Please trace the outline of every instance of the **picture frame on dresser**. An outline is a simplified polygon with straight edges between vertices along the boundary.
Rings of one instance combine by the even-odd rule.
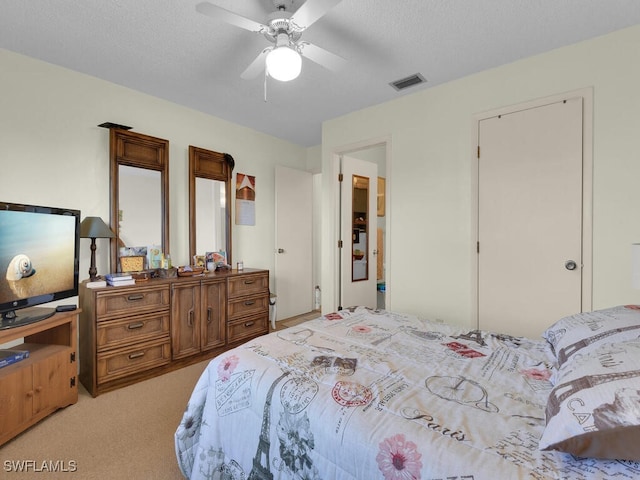
[[[120,272],[126,273],[131,272],[138,272],[144,270],[146,257],[141,255],[135,255],[133,256],[122,256],[119,258],[120,268]]]

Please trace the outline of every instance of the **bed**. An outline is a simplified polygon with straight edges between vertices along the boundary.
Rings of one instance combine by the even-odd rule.
[[[477,330],[471,331],[402,314],[359,307],[340,311],[253,340],[212,360],[196,384],[175,435],[176,456],[182,473],[189,479],[359,479],[489,480],[516,479],[640,479],[640,310],[628,305],[617,307],[565,317],[548,328],[540,341]]]

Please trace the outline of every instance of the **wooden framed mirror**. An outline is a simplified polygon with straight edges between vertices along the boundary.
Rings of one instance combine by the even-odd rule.
[[[189,207],[190,233],[189,237],[190,259],[197,255],[204,255],[208,252],[226,251],[227,264],[232,265],[231,215],[232,187],[231,183],[234,160],[229,154],[216,152],[193,146],[189,146]]]
[[[110,225],[116,237],[111,240],[111,267],[113,271],[120,271],[120,248],[125,247],[135,248],[157,246],[166,254],[170,254],[169,229],[169,172],[168,167],[169,141],[116,128],[110,128],[110,168],[111,210]]]

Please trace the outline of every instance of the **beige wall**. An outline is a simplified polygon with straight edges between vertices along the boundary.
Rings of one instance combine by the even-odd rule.
[[[234,173],[240,172],[256,176],[256,226],[233,226],[233,257],[244,261],[244,266],[274,269],[274,166],[278,164],[306,170],[307,149],[207,115],[101,80],[0,49],[0,171],[2,187],[0,197],[4,201],[81,209],[82,217],[89,215],[109,220],[109,173],[108,130],[96,126],[107,121],[133,126],[134,131],[167,139],[170,143],[170,206],[171,254],[174,264],[188,263],[188,145],[192,145],[232,154],[236,163]],[[100,274],[108,271],[108,241],[98,239],[97,266]],[[90,260],[89,240],[81,239],[80,279],[87,278]]]
[[[109,121],[133,126],[136,131],[170,140],[171,254],[175,263],[187,263],[188,241],[187,148],[189,144],[232,154],[237,162],[235,171],[257,176],[257,226],[233,226],[234,257],[251,266],[274,269],[274,166],[280,164],[321,174],[321,252],[316,252],[316,265],[321,265],[323,311],[335,308],[334,256],[336,199],[331,154],[344,146],[388,139],[392,158],[387,172],[389,237],[387,275],[388,307],[471,326],[471,178],[470,165],[473,116],[481,112],[589,86],[594,88],[594,184],[593,188],[594,308],[640,301],[640,292],[630,289],[629,245],[640,240],[640,222],[636,220],[635,206],[640,205],[640,164],[636,146],[640,123],[640,26],[547,53],[413,94],[324,123],[322,146],[306,149],[196,111],[109,83],[0,49],[0,166],[3,201],[30,203],[79,208],[83,214],[109,218],[108,133],[97,124]],[[98,240],[98,272],[108,270],[107,244]],[[81,278],[88,277],[89,242],[81,240]]]
[[[391,156],[387,179],[390,196],[389,227],[389,262],[387,266],[387,308],[413,313],[475,327],[472,317],[471,244],[474,234],[471,230],[471,164],[474,114],[591,86],[594,92],[593,273],[593,308],[600,308],[623,303],[640,303],[640,292],[630,289],[630,244],[640,240],[640,224],[637,211],[640,206],[640,162],[637,144],[640,128],[640,30],[638,26],[596,39],[560,49],[405,96],[393,101],[325,122],[323,129],[322,161],[323,165],[323,240],[322,257],[323,311],[335,308],[334,254],[335,220],[332,213],[336,203],[335,184],[327,173],[333,171],[333,153],[344,146],[386,136],[390,137]]]

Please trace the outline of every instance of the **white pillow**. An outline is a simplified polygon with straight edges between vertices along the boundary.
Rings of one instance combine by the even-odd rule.
[[[542,335],[550,344],[557,359],[560,368],[576,354],[585,355],[597,348],[603,343],[612,343],[640,338],[640,307],[629,305],[589,312],[580,313],[565,317],[560,320],[546,330]]]

